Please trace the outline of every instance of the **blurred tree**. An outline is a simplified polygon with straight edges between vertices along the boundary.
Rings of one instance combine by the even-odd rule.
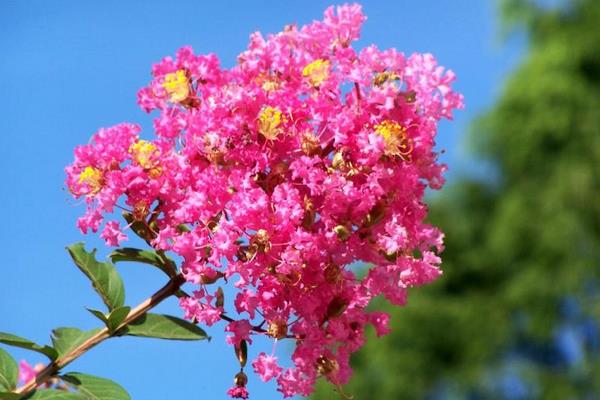
[[[475,125],[473,139],[477,155],[492,162],[498,173],[497,177],[487,182],[464,179],[457,182],[431,204],[431,221],[446,232],[446,250],[444,254],[444,276],[434,284],[411,294],[408,307],[401,309],[388,308],[392,314],[392,334],[376,340],[371,333],[367,346],[353,359],[355,376],[345,391],[359,400],[384,399],[441,399],[458,398],[481,399],[600,399],[600,283],[600,0],[573,1],[559,8],[546,8],[533,1],[511,0],[503,3],[507,22],[527,27],[530,39],[530,49],[522,64],[508,81],[496,106]],[[313,400],[336,398],[330,386],[321,384]]]

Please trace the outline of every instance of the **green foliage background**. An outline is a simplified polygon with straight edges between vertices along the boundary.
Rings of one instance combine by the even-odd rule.
[[[470,138],[476,156],[490,162],[497,171],[497,176],[488,180],[460,179],[432,203],[430,220],[446,232],[446,250],[443,255],[444,276],[431,286],[411,292],[408,306],[400,309],[378,304],[392,314],[392,334],[377,340],[371,332],[367,345],[353,359],[355,374],[345,391],[357,399],[502,398],[489,383],[495,377],[490,372],[501,363],[506,352],[517,343],[543,344],[552,340],[559,317],[560,303],[567,297],[574,298],[593,320],[600,321],[600,304],[598,294],[600,267],[600,0],[573,1],[557,8],[543,8],[532,1],[512,0],[503,2],[506,26],[515,24],[528,30],[530,45],[528,54],[507,82],[495,106],[474,125]],[[537,390],[525,397],[549,399],[600,399],[600,358],[588,353],[574,370],[557,364],[543,363],[529,365],[523,378],[535,383]],[[321,382],[313,400],[338,398],[331,386]],[[447,388],[440,396],[439,387]]]

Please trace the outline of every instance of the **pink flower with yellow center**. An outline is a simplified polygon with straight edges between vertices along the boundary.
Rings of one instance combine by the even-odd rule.
[[[174,103],[179,103],[187,99],[190,93],[190,84],[187,76],[184,70],[180,69],[173,73],[166,74],[164,78],[163,87],[170,97],[170,101]]]
[[[317,59],[304,67],[302,73],[304,77],[308,79],[309,83],[314,87],[319,87],[329,76],[330,64],[329,60]]]
[[[406,134],[408,130],[395,121],[385,120],[374,127],[376,133],[382,137],[384,141],[385,147],[384,153],[389,156],[397,156],[405,160],[408,160],[413,148],[411,143]]]
[[[267,106],[260,112],[257,123],[259,132],[268,140],[275,140],[281,132],[281,126],[285,119],[281,112],[278,108]]]
[[[159,151],[156,146],[152,143],[144,140],[140,140],[130,146],[129,152],[132,156],[132,159],[140,166],[145,169],[149,169],[153,168],[157,165],[158,161]]]
[[[80,174],[77,183],[87,185],[88,190],[88,194],[96,194],[101,190],[103,182],[103,175],[102,171],[96,168],[90,166],[86,166]]]

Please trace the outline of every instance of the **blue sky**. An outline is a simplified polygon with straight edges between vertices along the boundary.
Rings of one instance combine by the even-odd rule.
[[[85,239],[89,246],[99,247],[101,257],[108,253],[97,237],[83,237],[75,227],[75,220],[84,210],[64,192],[64,166],[71,162],[73,147],[86,142],[97,129],[124,121],[139,122],[145,128],[144,137],[151,137],[151,118],[136,106],[136,91],[148,82],[151,64],[184,45],[192,45],[197,53],[215,52],[225,66],[231,66],[253,31],[276,32],[291,21],[303,24],[319,18],[329,2],[237,1],[204,2],[188,0],[175,2],[141,1],[30,1],[4,0],[0,2],[0,142],[0,170],[5,182],[0,188],[2,263],[0,270],[0,329],[46,343],[50,329],[61,326],[74,326],[89,330],[98,324],[83,308],[101,306],[82,274],[71,265],[64,245]],[[477,0],[426,0],[416,1],[363,1],[367,19],[358,48],[374,42],[381,48],[394,47],[406,52],[432,52],[441,63],[458,73],[457,89],[465,95],[467,108],[457,113],[455,123],[442,123],[438,145],[446,151],[443,158],[450,166],[450,179],[460,173],[475,173],[462,141],[470,121],[494,100],[500,89],[502,80],[518,60],[523,46],[518,40],[504,44],[499,39],[494,2]],[[225,390],[230,386],[237,367],[231,349],[223,343],[222,324],[209,329],[213,341],[189,343],[127,338],[114,339],[89,352],[67,369],[108,377],[122,384],[136,400],[160,400],[176,398],[226,399]],[[119,268],[126,282],[128,302],[135,305],[163,284],[164,278],[157,272],[138,265],[125,265]],[[249,387],[254,399],[279,399],[273,385],[264,384],[251,374]],[[168,301],[157,310],[180,315],[175,301]],[[267,342],[251,347],[251,356],[271,349]],[[41,362],[34,354],[14,350],[15,357]],[[286,347],[280,345],[279,356],[285,358]]]

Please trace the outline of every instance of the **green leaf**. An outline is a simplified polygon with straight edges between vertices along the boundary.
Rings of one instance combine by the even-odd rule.
[[[111,312],[108,318],[107,325],[111,333],[115,331],[118,327],[125,319],[128,315],[132,307],[127,306],[123,306],[115,309]]]
[[[43,354],[53,360],[57,358],[57,354],[56,350],[49,346],[42,346],[35,343],[27,339],[14,335],[8,333],[0,332],[0,342],[8,345],[22,348],[38,352]]]
[[[18,371],[18,367],[16,362],[9,353],[0,348],[0,390],[13,390],[17,383]]]
[[[19,394],[7,392],[0,392],[0,400],[19,400],[21,399],[21,395]]]
[[[123,261],[136,262],[152,265],[158,268],[170,277],[176,276],[176,269],[174,261],[168,257],[151,250],[144,250],[133,248],[121,248],[112,252],[109,256],[112,262],[115,263]]]
[[[93,286],[109,309],[111,310],[123,306],[125,298],[125,291],[123,282],[121,278],[113,264],[106,262],[98,262],[95,257],[96,249],[91,252],[87,252],[84,247],[84,244],[80,242],[72,245],[67,248],[73,260],[78,267],[91,281]]]
[[[107,379],[85,374],[73,372],[62,376],[61,378],[65,381],[75,386],[77,390],[89,400],[130,400],[131,398],[124,388],[112,381]]]
[[[63,356],[80,345],[100,331],[100,329],[95,329],[87,331],[83,331],[77,328],[64,327],[53,330],[51,338],[55,348],[59,356]]]
[[[83,395],[78,393],[70,392],[63,390],[44,389],[40,390],[36,390],[32,395],[23,398],[23,400],[88,400]]]
[[[98,310],[94,309],[86,308],[88,311],[100,320],[106,325],[108,325],[108,317],[102,312]]]
[[[127,326],[127,335],[176,340],[199,340],[208,339],[206,333],[199,327],[185,320],[171,316],[149,313],[142,316]]]

